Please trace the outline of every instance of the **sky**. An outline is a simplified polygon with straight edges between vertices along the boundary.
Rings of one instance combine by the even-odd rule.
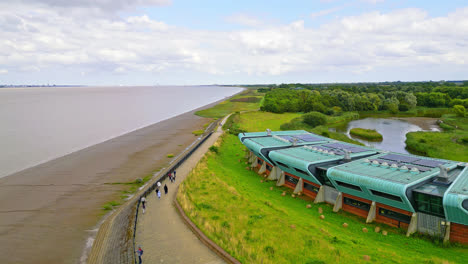
[[[264,83],[308,83],[464,80],[468,79],[468,0],[452,0],[288,0],[100,0],[0,0],[0,84],[135,85],[259,84]]]

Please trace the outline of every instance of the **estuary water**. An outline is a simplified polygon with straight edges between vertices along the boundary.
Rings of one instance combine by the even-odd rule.
[[[0,88],[0,178],[16,172],[124,134],[178,115],[217,101],[241,91],[239,87],[199,86],[159,86],[155,87],[55,87],[33,88]]]

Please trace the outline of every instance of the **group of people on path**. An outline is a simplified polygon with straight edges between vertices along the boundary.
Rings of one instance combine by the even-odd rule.
[[[141,246],[140,245],[136,253],[139,259],[139,263],[141,264],[142,263],[142,259],[143,251],[141,248]],[[169,173],[168,175],[171,182],[171,183],[175,182],[176,176],[176,172],[174,169],[174,171]],[[142,197],[140,201],[141,201],[142,207],[142,211],[144,215],[146,208],[146,204],[147,202],[145,197]],[[158,198],[159,200],[161,197],[161,192],[159,186],[160,188],[161,184],[160,182],[157,182],[157,187],[155,191]],[[168,188],[166,184],[165,184],[163,188],[166,195],[168,194]]]
[[[168,174],[169,180],[170,178],[171,183],[175,182],[176,176],[176,170],[173,170],[173,172],[169,172]]]
[[[158,181],[158,186],[155,191],[158,198],[159,200],[161,197],[161,192],[159,188],[160,184]],[[168,188],[166,184],[165,184],[163,189],[164,189],[165,194],[169,193],[168,192]]]

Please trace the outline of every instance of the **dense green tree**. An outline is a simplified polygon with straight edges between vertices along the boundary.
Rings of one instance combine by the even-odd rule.
[[[466,110],[464,106],[462,105],[455,105],[453,108],[454,113],[458,116],[461,117],[467,116],[466,115]]]
[[[326,115],[323,114],[318,112],[309,112],[311,113],[304,114],[303,118],[304,122],[305,123],[313,127],[314,127],[321,125],[325,125],[327,123],[327,119]]]

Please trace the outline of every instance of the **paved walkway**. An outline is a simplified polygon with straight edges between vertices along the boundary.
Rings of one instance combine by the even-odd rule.
[[[163,181],[161,187],[161,198],[159,201],[154,191],[147,197],[147,206],[145,215],[142,213],[141,206],[139,212],[136,236],[136,246],[140,245],[144,251],[142,259],[144,263],[201,263],[210,264],[225,263],[225,261],[213,252],[200,241],[185,224],[178,213],[174,205],[175,193],[176,187],[185,179],[188,174],[195,166],[207,150],[219,137],[222,133],[221,126],[177,169],[176,183],[172,183],[168,180]],[[169,190],[166,196],[163,188],[166,183]]]

